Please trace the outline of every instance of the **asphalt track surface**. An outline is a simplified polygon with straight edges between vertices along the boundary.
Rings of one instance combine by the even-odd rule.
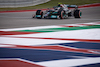
[[[82,12],[82,18],[80,19],[76,19],[73,17],[69,17],[71,18],[60,20],[62,19],[38,19],[34,18],[33,20],[32,15],[35,14],[35,11],[23,12],[10,12],[6,13],[8,12],[4,13],[0,13],[0,29],[3,29],[16,28],[30,27],[43,26],[53,25],[66,24],[71,24],[82,23],[86,23],[91,22],[100,21],[100,7],[89,7],[85,8],[80,8],[80,9]]]

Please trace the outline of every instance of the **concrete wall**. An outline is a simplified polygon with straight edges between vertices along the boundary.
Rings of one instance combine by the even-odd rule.
[[[4,8],[11,7],[9,8],[16,7],[21,7],[32,6],[36,5],[50,1],[51,0],[0,0],[0,8]]]

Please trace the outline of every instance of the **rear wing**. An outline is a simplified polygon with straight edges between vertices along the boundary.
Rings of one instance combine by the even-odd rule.
[[[69,8],[78,8],[78,6],[76,5],[65,5]]]

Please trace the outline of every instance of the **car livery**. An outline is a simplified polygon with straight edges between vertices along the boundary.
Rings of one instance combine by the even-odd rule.
[[[56,6],[52,8],[54,9],[47,9],[47,10],[43,12],[42,10],[38,10],[36,11],[36,15],[33,15],[33,18],[42,19],[43,18],[47,19],[52,18],[58,19],[57,18],[63,19],[67,19],[66,18],[74,16],[74,18],[81,18],[82,12],[79,10],[77,5],[64,5],[64,7],[62,6]],[[74,9],[69,9],[71,8],[76,8]]]

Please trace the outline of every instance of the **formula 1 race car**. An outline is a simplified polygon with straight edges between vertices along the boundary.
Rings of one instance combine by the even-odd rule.
[[[78,6],[74,5],[60,5],[62,4],[59,5],[55,7],[52,8],[54,9],[47,9],[47,10],[43,12],[42,10],[38,10],[36,11],[36,15],[33,15],[33,18],[42,19],[43,18],[48,19],[49,18],[53,18],[58,19],[56,18],[64,19],[69,17],[74,16],[74,18],[81,18],[82,13],[78,8]],[[69,8],[75,8],[73,10]]]

